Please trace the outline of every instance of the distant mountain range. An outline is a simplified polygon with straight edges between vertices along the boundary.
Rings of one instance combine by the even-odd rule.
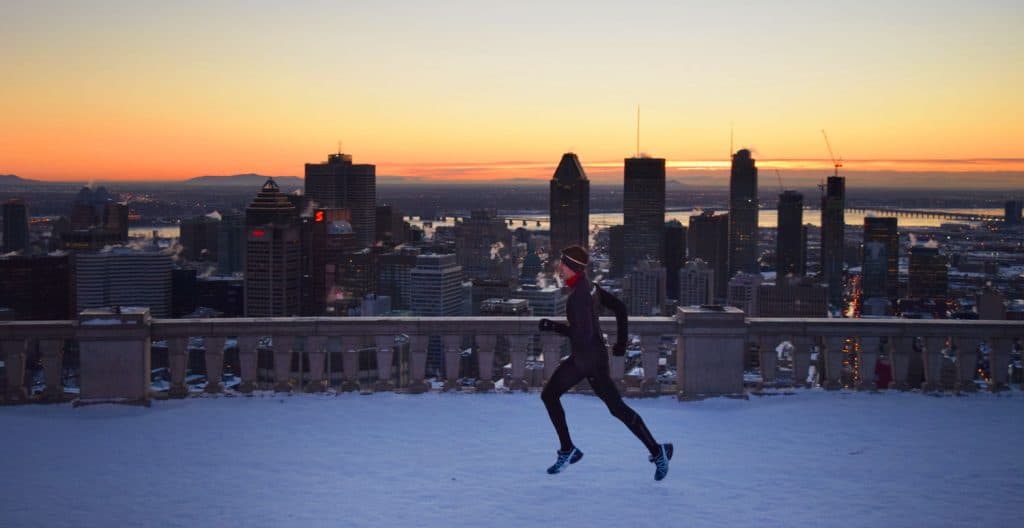
[[[29,179],[21,178],[12,174],[7,175],[0,175],[0,183],[8,184],[21,183],[36,183],[39,181]]]
[[[195,177],[184,181],[185,184],[204,185],[245,186],[260,186],[269,178],[273,178],[279,185],[296,186],[300,186],[304,184],[304,180],[296,176],[269,176],[249,173],[251,174],[226,175],[220,176],[212,175]]]

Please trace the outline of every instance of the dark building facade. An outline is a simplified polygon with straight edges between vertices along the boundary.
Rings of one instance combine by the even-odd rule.
[[[222,216],[218,232],[217,251],[218,272],[223,275],[227,275],[244,271],[244,262],[247,239],[247,232],[244,215],[233,214]]]
[[[0,256],[0,308],[10,309],[13,313],[13,318],[17,320],[68,320],[77,317],[74,275],[74,267],[70,254],[54,254],[42,256],[26,256],[20,255]]]
[[[714,211],[708,210],[699,215],[690,217],[687,235],[687,255],[690,260],[701,258],[714,272],[714,287],[713,298],[720,300],[726,297],[728,282],[728,248],[729,214],[714,215]]]
[[[730,277],[738,272],[755,273],[760,272],[757,260],[758,252],[758,219],[757,168],[749,150],[742,149],[733,154],[730,181],[729,216],[729,259],[728,270]]]
[[[909,251],[908,297],[923,300],[929,299],[934,301],[938,304],[946,303],[948,292],[948,267],[946,257],[939,253],[938,247],[912,246]]]
[[[806,229],[803,223],[803,196],[799,191],[785,191],[779,195],[777,210],[778,214],[776,245],[776,268],[778,277],[783,277],[787,275],[802,276],[806,273]]]
[[[624,273],[628,273],[637,261],[650,259],[661,262],[665,256],[662,254],[665,205],[665,159],[640,157],[624,159],[624,190],[623,199]]]
[[[2,253],[6,253],[25,250],[29,244],[29,218],[28,207],[24,201],[20,199],[10,199],[3,204],[3,238]]]
[[[609,244],[610,276],[616,278],[620,278],[624,276],[625,270],[625,230],[623,225],[616,225],[609,228]]]
[[[270,178],[263,186],[260,192],[246,210],[247,238],[245,265],[245,313],[250,317],[298,316],[300,309],[301,250],[301,234],[296,210],[274,181]]]
[[[865,217],[864,222],[864,257],[862,261],[862,282],[861,286],[865,297],[884,296],[895,302],[899,294],[899,244],[898,225],[896,217]],[[884,275],[876,273],[867,273],[864,267],[878,267],[877,259],[884,258]],[[882,244],[884,256],[877,254],[878,250],[869,253],[868,247],[871,242],[877,242]],[[873,258],[870,262],[868,257]],[[881,278],[881,283],[877,282]]]
[[[104,204],[103,215],[103,228],[109,232],[115,235],[120,242],[127,242],[129,229],[129,206],[125,203],[112,202]]]
[[[180,233],[180,240],[183,250],[182,255],[185,259],[193,261],[218,261],[218,247],[220,235],[221,220],[204,215],[198,217],[183,219],[179,225]]]
[[[220,313],[222,317],[242,317],[244,313],[244,279],[232,277],[218,276],[200,277],[196,279],[197,301],[198,306],[213,309]]]
[[[306,163],[305,168],[305,197],[314,202],[316,207],[335,209],[348,208],[351,212],[351,223],[361,249],[373,246],[376,235],[376,201],[375,164],[353,164],[351,155],[338,153],[329,155],[325,163]]]
[[[1024,202],[1017,200],[1010,200],[1005,202],[1004,211],[1004,220],[1007,225],[1019,225],[1022,221],[1022,209],[1024,209]]]
[[[664,227],[664,266],[666,270],[666,292],[667,298],[679,300],[679,271],[686,262],[687,236],[687,229],[677,220],[669,220]]]
[[[825,193],[822,197],[821,213],[822,217],[821,238],[821,260],[822,278],[828,289],[829,302],[837,306],[841,304],[843,292],[843,276],[845,221],[845,177],[831,176],[827,180]]]
[[[589,181],[576,154],[567,152],[562,157],[550,182],[549,204],[550,214],[550,235],[551,245],[548,255],[558,256],[561,250],[571,245],[578,245],[589,249]]]

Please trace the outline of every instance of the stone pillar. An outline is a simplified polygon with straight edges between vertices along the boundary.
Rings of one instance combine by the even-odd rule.
[[[908,375],[911,357],[913,351],[914,337],[899,337],[891,336],[889,339],[889,354],[892,371],[892,380],[889,388],[904,391],[910,390],[910,386],[908,380]]]
[[[620,393],[625,393],[625,384],[624,380],[625,372],[625,355],[619,356],[611,355],[610,360],[610,375]]]
[[[989,340],[989,368],[991,380],[989,387],[991,392],[999,392],[1008,389],[1008,372],[1011,354],[1010,354],[1013,344],[1013,340],[1008,338],[996,338]]]
[[[361,391],[359,379],[359,338],[356,336],[342,336],[343,381],[341,390],[346,392]]]
[[[542,354],[544,361],[544,376],[545,384],[549,380],[560,363],[561,347],[565,338],[557,334],[549,333],[545,333],[541,335]]]
[[[641,335],[642,353],[642,364],[644,371],[643,379],[640,387],[641,395],[647,397],[656,397],[660,395],[660,384],[657,378],[659,366],[660,352],[659,347],[661,339],[659,335]]]
[[[109,309],[89,309],[80,313],[76,334],[80,347],[80,386],[79,403],[100,402],[120,402],[149,404],[149,395],[151,384],[151,316],[148,308],[126,308],[115,312]]]
[[[827,336],[823,339],[824,343],[824,350],[819,353],[824,354],[823,360],[825,381],[822,385],[827,390],[836,390],[841,388],[841,381],[842,367],[844,338],[839,336]]]
[[[169,397],[174,398],[185,398],[188,394],[188,388],[185,383],[188,361],[189,357],[188,352],[188,343],[189,339],[186,337],[175,337],[167,339],[169,368],[171,376],[169,392]]]
[[[461,355],[462,335],[445,335],[443,338],[445,365],[446,378],[443,389],[445,391],[456,391],[461,390],[459,383],[459,372]]]
[[[958,374],[955,389],[957,393],[968,392],[977,392],[977,387],[974,381],[977,372],[978,350],[980,343],[980,339],[971,337],[958,337],[956,340],[956,352],[957,370]]]
[[[529,385],[525,380],[525,370],[527,354],[527,347],[530,341],[530,335],[513,334],[508,336],[510,349],[511,375],[508,384],[509,391],[520,391],[527,392],[529,389]]]
[[[747,341],[747,331],[744,312],[734,307],[713,309],[696,306],[679,307],[677,319],[681,326],[676,355],[679,393],[678,398],[682,400],[698,399],[707,396],[743,394],[744,349]]]
[[[239,392],[250,394],[255,390],[257,382],[258,364],[258,352],[259,336],[253,335],[242,335],[237,337],[237,343],[239,354],[240,372],[241,382],[238,388]]]
[[[758,337],[759,351],[759,361],[761,369],[762,379],[762,386],[771,386],[776,382],[777,364],[777,360],[778,354],[776,349],[780,343],[784,340],[782,336],[768,334],[767,336],[763,334]]]
[[[44,373],[46,388],[43,396],[46,401],[57,402],[63,401],[64,397],[64,391],[62,377],[62,367],[64,351],[64,339],[39,339],[39,347]]]
[[[317,335],[307,337],[306,346],[309,360],[310,380],[304,388],[305,392],[316,393],[325,392],[327,385],[324,380],[324,373],[326,353],[327,336],[321,336]]]
[[[219,393],[223,392],[223,386],[222,382],[224,359],[224,349],[226,338],[222,336],[204,336],[205,354],[205,359],[207,374],[207,384],[205,390],[206,393]]]
[[[275,392],[292,392],[292,387],[290,381],[291,362],[294,342],[294,336],[277,335],[272,337],[273,345],[273,356],[275,380],[274,389]]]
[[[877,362],[881,338],[876,336],[866,336],[859,339],[858,359],[860,380],[856,390],[862,390],[877,391],[877,385],[875,379],[875,370]]]
[[[794,337],[792,342],[793,346],[792,354],[793,384],[796,387],[808,387],[813,384],[807,382],[809,375],[809,369],[811,361],[811,352],[814,341],[811,336],[799,335]]]
[[[478,345],[478,353],[479,377],[476,383],[476,390],[479,392],[486,392],[493,391],[495,387],[493,380],[493,372],[495,351],[497,340],[497,336],[488,334],[480,334],[475,337]]]
[[[409,386],[405,388],[406,392],[414,394],[420,394],[430,391],[430,385],[426,382],[425,377],[427,357],[427,350],[429,342],[429,336],[425,335],[411,335],[410,340],[410,381]]]
[[[925,381],[922,387],[922,391],[927,392],[941,390],[942,351],[945,344],[945,338],[938,336],[929,336],[925,338],[925,348],[922,354],[925,376]]]
[[[393,391],[395,388],[392,378],[392,367],[394,351],[394,335],[379,335],[375,336],[375,345],[377,364],[378,379],[374,387],[374,392],[386,392]]]
[[[28,392],[24,384],[25,366],[28,343],[27,339],[14,339],[12,340],[3,340],[0,344],[4,360],[7,379],[7,392],[6,397],[8,402],[26,402],[28,398]]]

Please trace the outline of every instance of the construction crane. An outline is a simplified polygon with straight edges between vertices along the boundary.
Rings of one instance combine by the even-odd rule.
[[[838,168],[842,167],[842,159],[837,159],[834,154],[828,137],[826,132],[823,128],[821,131],[823,135],[828,150],[830,155],[834,170],[833,176],[838,177]],[[819,188],[824,195],[825,189],[825,183],[823,177],[819,184]]]
[[[776,175],[778,179],[779,184],[779,188],[780,194],[784,192],[784,188],[782,179],[780,173],[778,169],[774,169]]]

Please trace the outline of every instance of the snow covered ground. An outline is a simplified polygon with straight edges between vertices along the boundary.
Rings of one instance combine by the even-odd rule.
[[[569,526],[1017,526],[1024,502],[1024,394],[935,397],[900,393],[869,394],[811,390],[788,396],[681,403],[672,399],[630,400],[659,440],[675,442],[676,452],[668,479],[657,484],[640,443],[591,396],[570,395],[563,398],[575,440],[586,456],[565,473],[549,477],[543,469],[554,460],[556,438],[537,394],[316,395],[197,398],[155,402],[152,408],[105,405],[81,407],[38,405],[0,408],[0,526],[62,526],[337,526],[342,527]]]

